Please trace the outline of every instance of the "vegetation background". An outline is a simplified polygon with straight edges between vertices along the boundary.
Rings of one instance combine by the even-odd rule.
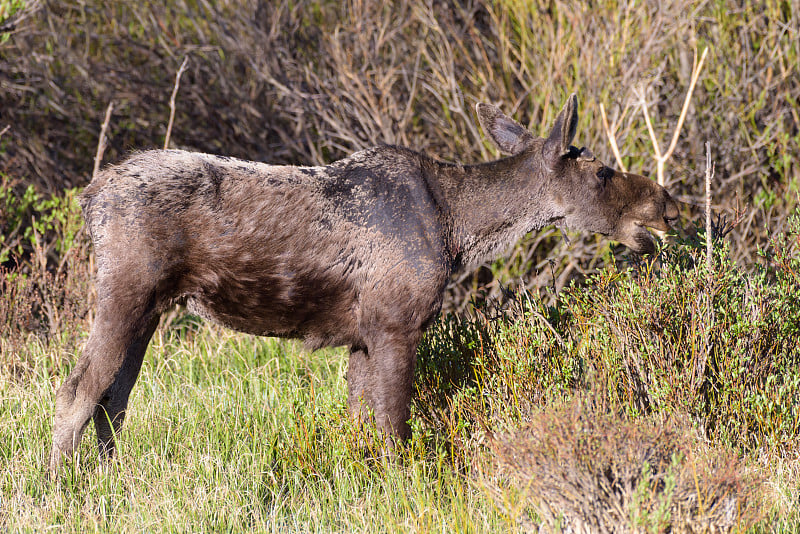
[[[800,2],[788,1],[569,2],[526,0],[352,0],[135,2],[0,0],[0,444],[0,528],[95,530],[493,531],[572,528],[658,531],[800,531],[798,445],[800,378],[796,337],[800,332],[800,243],[797,213],[800,192]],[[665,184],[683,203],[684,228],[668,242],[655,264],[628,257],[622,248],[596,236],[572,235],[568,243],[553,228],[528,237],[504,258],[453,281],[448,291],[448,311],[420,347],[414,441],[396,464],[377,461],[344,416],[345,358],[340,350],[306,355],[294,344],[225,333],[176,311],[158,331],[134,396],[119,463],[99,467],[86,438],[83,465],[50,486],[41,469],[48,436],[54,389],[67,374],[91,324],[91,251],[74,198],[89,180],[106,107],[113,102],[104,161],[118,161],[130,151],[163,146],[176,72],[188,56],[180,83],[171,146],[276,163],[323,164],[377,143],[402,144],[449,161],[477,162],[498,156],[475,124],[474,103],[492,101],[541,136],[569,94],[578,93],[581,117],[577,140],[609,163],[652,176],[676,131],[676,144],[666,162]],[[706,140],[715,163],[713,205],[715,254],[709,270],[701,221]],[[679,119],[695,71],[700,73],[680,128]]]

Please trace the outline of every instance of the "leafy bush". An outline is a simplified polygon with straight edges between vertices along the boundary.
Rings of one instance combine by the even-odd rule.
[[[92,269],[88,239],[83,230],[82,219],[75,189],[67,190],[62,194],[43,199],[30,185],[21,196],[17,195],[4,176],[0,174],[0,253],[0,346],[1,353],[10,352],[14,358],[0,358],[0,363],[18,364],[26,359],[23,348],[26,337],[31,334],[57,341],[68,348],[74,348],[87,329],[91,297],[89,281]]]
[[[78,190],[74,189],[66,189],[63,193],[44,198],[37,193],[32,185],[27,186],[22,195],[17,195],[4,175],[0,174],[0,250],[0,264],[8,265],[13,264],[12,257],[18,260],[30,255],[37,246],[43,248],[48,261],[61,261],[73,247],[82,232],[83,221],[77,199]]]
[[[786,496],[772,494],[762,482],[766,472],[752,465],[753,458],[797,458],[800,429],[800,353],[796,344],[800,325],[800,218],[796,213],[787,222],[788,231],[772,239],[758,267],[750,272],[733,263],[727,242],[715,238],[712,271],[707,270],[704,232],[663,249],[657,258],[620,270],[613,262],[581,284],[574,284],[556,296],[555,304],[547,305],[542,297],[524,292],[507,292],[504,305],[476,300],[470,319],[446,315],[429,332],[420,347],[415,410],[421,432],[445,437],[455,465],[472,464],[484,445],[490,446],[489,466],[479,480],[509,517],[529,528],[581,532],[671,532],[742,531],[756,524],[767,531],[779,531],[793,523],[774,509],[786,507]]]
[[[26,2],[23,0],[0,0],[0,45],[1,45],[9,40],[10,36],[9,32],[16,26],[16,20],[20,18],[20,12],[25,10]]]
[[[717,243],[712,273],[707,272],[704,258],[693,243],[683,243],[665,252],[661,267],[645,264],[636,272],[622,273],[610,268],[591,278],[587,291],[574,287],[567,293],[574,303],[571,309],[576,322],[584,325],[581,355],[592,363],[592,378],[605,384],[611,400],[641,414],[656,411],[688,413],[701,422],[710,436],[724,437],[729,443],[745,446],[795,446],[800,428],[798,406],[800,399],[800,358],[796,342],[800,319],[800,291],[794,273],[800,263],[800,249],[790,243],[797,238],[798,220],[793,216],[789,233],[774,242],[780,259],[748,273],[733,263],[724,243]]]
[[[689,415],[710,439],[746,450],[796,451],[800,429],[800,355],[796,342],[800,325],[800,284],[796,283],[800,265],[800,219],[796,214],[789,222],[789,232],[774,239],[757,271],[748,272],[734,264],[723,241],[716,241],[713,272],[707,272],[702,239],[685,241],[662,250],[658,261],[647,261],[627,270],[618,270],[613,263],[580,285],[575,284],[557,296],[556,305],[546,305],[540,297],[524,293],[516,294],[504,309],[478,308],[470,322],[447,315],[428,334],[419,351],[417,410],[438,429],[453,420],[473,421],[459,438],[462,443],[475,442],[470,433],[481,427],[496,428],[498,422],[521,420],[542,404],[572,398],[576,393],[592,391],[601,405],[632,415]]]

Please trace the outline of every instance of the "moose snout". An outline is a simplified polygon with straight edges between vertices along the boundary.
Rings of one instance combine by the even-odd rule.
[[[666,225],[671,227],[679,218],[679,214],[677,202],[665,191],[666,198],[664,215],[663,218]]]

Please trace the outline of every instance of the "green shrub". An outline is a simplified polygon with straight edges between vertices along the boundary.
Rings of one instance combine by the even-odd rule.
[[[59,261],[72,249],[83,225],[83,221],[77,199],[78,189],[66,189],[62,193],[44,198],[36,192],[33,185],[28,185],[22,194],[17,194],[5,175],[0,174],[0,264],[9,264],[13,255],[17,263],[24,260],[37,247],[43,247],[46,255],[50,261]]]
[[[9,31],[14,28],[13,27],[12,23],[15,17],[25,6],[25,0],[0,0],[0,45],[1,45],[8,41],[10,36],[8,31],[4,31],[7,27]]]
[[[17,194],[5,176],[0,174],[0,261],[0,347],[2,354],[9,353],[12,357],[0,359],[5,364],[18,358],[25,360],[25,338],[31,334],[58,341],[65,347],[74,347],[88,329],[91,297],[90,281],[92,265],[89,254],[89,241],[83,230],[81,213],[74,188],[48,198],[38,195],[30,185],[21,196]]]
[[[613,264],[560,294],[555,305],[546,305],[538,295],[518,293],[503,310],[479,305],[471,321],[445,315],[429,332],[419,351],[417,410],[438,429],[455,420],[474,421],[460,438],[464,444],[472,441],[470,432],[499,421],[520,421],[536,407],[586,391],[594,392],[598,403],[634,416],[653,414],[690,416],[709,438],[746,450],[796,450],[800,424],[800,356],[796,342],[800,325],[800,256],[798,215],[789,220],[789,232],[774,239],[763,264],[752,273],[733,263],[722,239],[715,242],[713,273],[706,270],[703,236],[665,247],[657,261],[646,261],[622,271]]]

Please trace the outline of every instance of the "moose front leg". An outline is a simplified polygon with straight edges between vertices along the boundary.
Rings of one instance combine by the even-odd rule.
[[[375,341],[369,344],[366,356],[366,388],[363,397],[373,412],[377,429],[386,435],[387,444],[397,440],[407,440],[411,435],[411,429],[409,424],[417,344],[422,332],[410,335],[387,334],[376,336]]]
[[[348,411],[356,424],[361,425],[369,419],[369,411],[372,404],[372,400],[369,394],[370,390],[370,386],[373,381],[371,377],[373,375],[371,361],[368,357],[366,348],[355,347],[351,347],[347,370],[348,401]]]
[[[409,424],[416,352],[416,343],[412,344],[407,340],[373,345],[372,350],[356,348],[351,349],[347,372],[348,392],[348,409],[355,422],[359,424],[366,422],[371,411],[377,427],[389,444],[397,439],[406,440],[412,435]]]

